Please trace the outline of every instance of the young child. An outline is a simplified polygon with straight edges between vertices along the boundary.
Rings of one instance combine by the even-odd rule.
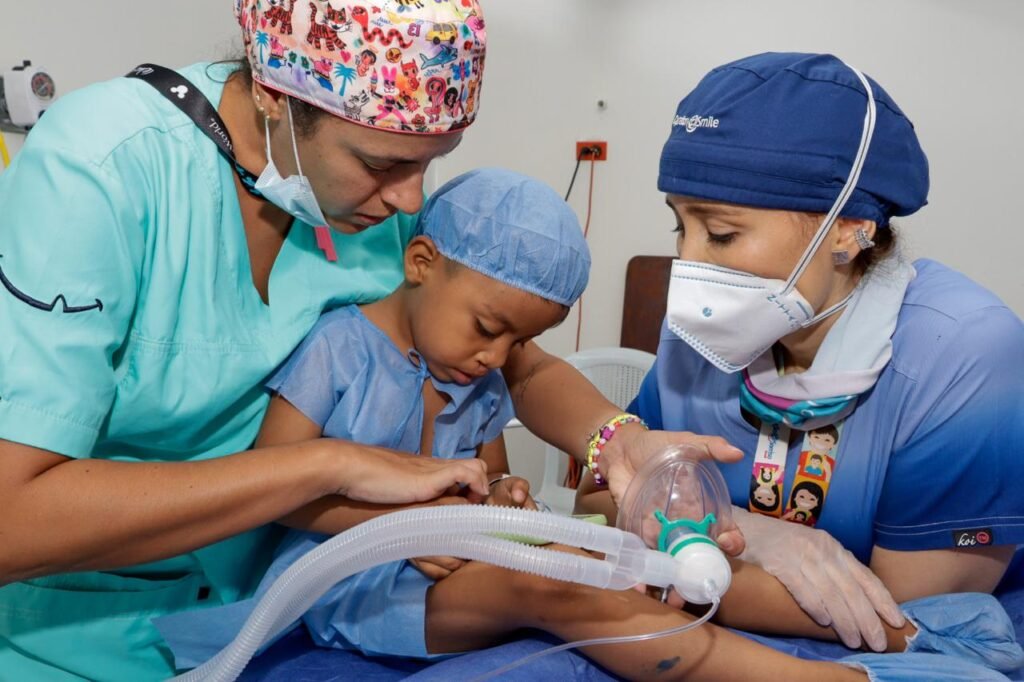
[[[533,507],[526,480],[502,477],[508,469],[500,431],[514,413],[500,370],[511,350],[562,321],[587,284],[590,258],[575,215],[549,186],[502,169],[469,172],[442,187],[423,207],[419,232],[405,250],[405,284],[380,302],[329,311],[268,384],[274,395],[258,441],[266,445],[326,435],[436,457],[481,457],[495,479],[487,503]],[[567,640],[658,631],[693,620],[693,616],[635,591],[614,592],[555,581],[451,557],[429,557],[385,564],[345,579],[323,596],[301,619],[316,643],[323,646],[357,650],[369,655],[426,658],[488,647],[523,628],[541,629]],[[587,648],[584,653],[625,678],[752,679],[768,672],[792,680],[863,680],[865,675],[846,666],[795,659],[710,624],[688,633],[630,645]],[[331,535],[399,507],[361,504],[332,496],[293,514],[282,521],[296,529],[288,534],[253,600],[165,618],[158,623],[183,667],[201,663],[231,641],[261,594],[293,561]],[[752,615],[744,623],[804,622],[810,635],[826,633],[803,614],[779,583],[754,595],[742,593],[745,578],[759,570],[748,566],[736,573],[737,608],[747,604]],[[468,499],[453,494],[432,504],[466,504]],[[582,551],[553,545],[551,551]]]

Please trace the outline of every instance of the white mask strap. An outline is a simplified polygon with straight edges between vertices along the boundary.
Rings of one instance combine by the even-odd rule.
[[[265,134],[266,150],[267,160],[268,164],[272,163],[271,148],[270,138],[269,123],[269,116],[264,117],[265,129]]]
[[[288,111],[290,130],[294,156],[297,168],[297,173],[300,177],[304,175],[302,171],[297,148],[297,144],[291,107],[290,106],[290,96],[286,95],[285,94]]]
[[[823,311],[804,324],[803,326],[808,327],[834,314],[846,306],[853,296],[857,289],[855,286],[854,289],[841,300],[832,306]]]
[[[870,84],[866,78],[858,69],[846,64],[855,74],[864,86],[867,97],[867,108],[864,119],[860,144],[847,180],[841,192],[799,261],[781,293],[786,294],[792,291],[818,249],[827,236],[832,226],[856,188],[872,140],[876,119],[876,104]],[[834,307],[825,312],[830,314],[839,308]],[[846,305],[848,297],[836,306]],[[813,319],[819,320],[827,314],[823,313]]]

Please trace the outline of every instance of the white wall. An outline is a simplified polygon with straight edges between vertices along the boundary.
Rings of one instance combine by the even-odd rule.
[[[177,0],[173,2],[159,2],[155,0],[104,0],[100,2],[82,2],[78,0],[49,0],[42,2],[2,0],[0,18],[0,70],[5,70],[28,59],[54,76],[59,95],[92,82],[121,76],[139,63],[150,62],[172,67],[186,65],[197,61],[233,57],[240,51],[239,29],[234,19],[232,0]],[[12,152],[21,147],[21,137],[4,133]]]
[[[912,254],[937,258],[988,285],[1024,316],[1024,235],[1016,202],[1023,190],[1024,128],[1018,121],[1024,107],[1020,71],[1024,61],[1024,3],[1013,0],[861,0],[847,3],[805,0],[483,0],[490,42],[481,116],[458,151],[438,163],[432,178],[437,182],[479,165],[502,165],[535,175],[564,192],[572,170],[575,140],[607,139],[610,160],[597,166],[591,235],[594,263],[583,330],[584,348],[618,343],[625,266],[631,255],[672,253],[671,217],[656,189],[657,159],[678,100],[713,66],[760,51],[830,51],[877,78],[912,119],[931,162],[931,205],[901,223]],[[237,40],[231,0],[179,0],[175,3],[135,0],[107,0],[103,3],[51,0],[45,3],[5,2],[0,30],[0,67],[28,58],[47,65],[62,92],[123,73],[144,60],[171,66],[230,55]],[[557,354],[571,353],[575,327],[573,319],[542,337],[543,346]],[[582,168],[572,200],[582,217],[585,208],[587,169]]]

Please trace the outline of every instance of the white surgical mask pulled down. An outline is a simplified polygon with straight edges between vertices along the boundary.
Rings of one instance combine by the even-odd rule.
[[[796,285],[855,189],[869,148],[875,125],[876,107],[870,84],[859,70],[850,67],[862,83],[867,94],[867,105],[859,148],[845,185],[791,274],[787,280],[765,278],[745,272],[698,262],[674,260],[667,303],[667,323],[670,330],[722,371],[734,373],[745,368],[783,337],[799,329],[810,326],[842,309],[849,301],[852,294],[818,314],[797,289]]]
[[[267,165],[255,183],[255,187],[266,200],[277,206],[297,219],[315,228],[319,228],[327,225],[327,221],[320,207],[307,177],[303,175],[299,158],[289,97],[285,95],[288,111],[290,132],[297,173],[286,178],[281,176],[271,156],[269,119],[265,119]]]

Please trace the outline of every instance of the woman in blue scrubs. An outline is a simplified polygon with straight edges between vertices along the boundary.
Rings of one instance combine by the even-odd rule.
[[[431,160],[454,149],[479,108],[475,96],[447,105],[441,100],[446,87],[480,88],[486,38],[476,2],[407,6],[394,26],[388,16],[342,15],[326,1],[311,2],[312,12],[247,0],[234,4],[247,47],[248,64],[199,64],[174,72],[146,64],[123,78],[71,92],[48,111],[0,182],[0,536],[0,678],[24,680],[143,680],[167,677],[173,669],[150,619],[205,603],[229,603],[249,594],[265,567],[276,538],[268,523],[328,495],[372,502],[411,503],[435,497],[459,482],[487,494],[485,474],[478,460],[450,461],[417,458],[331,439],[249,451],[268,402],[261,385],[310,330],[325,309],[382,298],[402,281],[402,254],[421,206],[423,173]],[[567,366],[529,343],[508,364],[506,377],[525,424],[581,458],[586,436],[618,411]],[[636,461],[660,442],[689,436],[647,433],[627,428],[605,455],[612,484],[625,487]],[[452,25],[460,38],[454,45],[434,46],[424,25]],[[572,406],[547,405],[551,385],[566,386],[577,395]],[[731,451],[720,439],[702,439],[716,455]]]
[[[880,642],[877,618],[823,583],[837,565],[821,529],[841,543],[855,572],[853,557],[867,565],[898,602],[949,592],[993,592],[1024,537],[1024,501],[1017,484],[1024,474],[1024,325],[999,298],[959,273],[931,260],[906,261],[896,247],[891,218],[913,213],[926,203],[929,166],[909,120],[882,88],[830,55],[762,54],[716,68],[680,103],[661,158],[659,186],[677,223],[679,258],[673,265],[666,318],[655,364],[632,407],[653,428],[718,434],[745,451],[743,460],[722,466],[748,547],[743,557],[776,575],[823,626],[833,620],[847,645]],[[870,592],[871,578],[858,580]]]

